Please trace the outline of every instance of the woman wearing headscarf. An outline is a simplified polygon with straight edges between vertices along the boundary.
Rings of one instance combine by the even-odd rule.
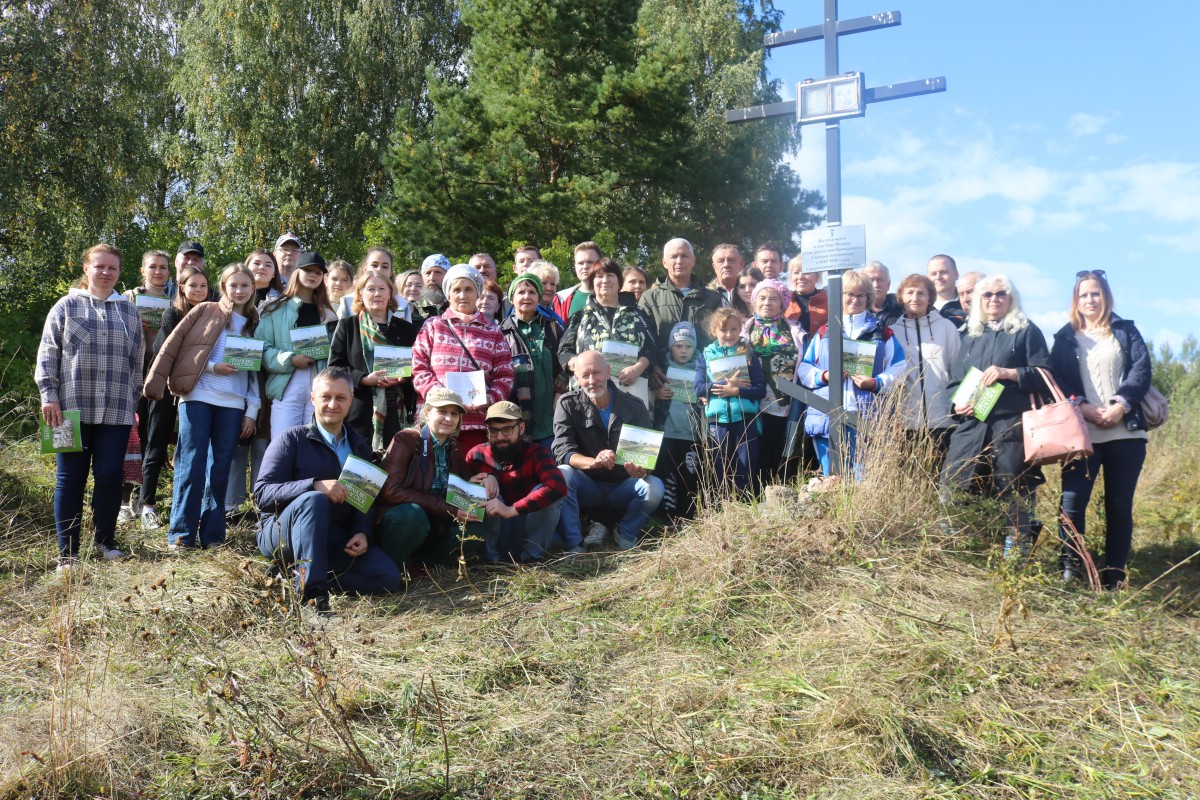
[[[449,304],[445,312],[426,321],[416,338],[413,351],[413,386],[422,401],[436,388],[463,388],[476,394],[471,397],[463,397],[464,411],[459,443],[463,453],[487,441],[486,408],[493,403],[508,399],[514,382],[511,352],[504,335],[497,326],[477,310],[478,299],[483,290],[483,276],[469,265],[454,265],[446,273],[441,286]],[[477,390],[481,379],[482,391]]]
[[[755,481],[760,487],[773,480],[787,480],[795,473],[787,467],[791,461],[786,454],[788,420],[792,399],[777,387],[777,378],[793,379],[803,348],[805,332],[798,321],[785,317],[788,290],[784,283],[775,279],[766,279],[757,284],[752,296],[753,315],[746,320],[741,334],[759,357],[767,384],[767,393],[761,404],[758,418],[761,428]]]
[[[545,291],[538,273],[531,270],[517,276],[510,285],[508,295],[514,311],[500,326],[512,353],[514,382],[511,400],[521,407],[525,419],[527,436],[548,449],[552,443],[555,390],[563,374],[557,354],[562,331],[550,310],[539,302]]]

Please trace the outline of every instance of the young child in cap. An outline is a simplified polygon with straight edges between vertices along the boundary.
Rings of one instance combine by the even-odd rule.
[[[672,327],[668,340],[667,363],[667,379],[656,395],[654,426],[664,430],[663,443],[655,472],[664,483],[665,493],[661,509],[674,518],[690,519],[694,516],[695,500],[699,483],[698,457],[695,448],[702,417],[693,390],[697,344],[696,328],[689,322],[683,321]]]

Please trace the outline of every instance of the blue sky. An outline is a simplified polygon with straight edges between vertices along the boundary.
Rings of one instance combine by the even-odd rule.
[[[902,25],[840,37],[840,69],[864,71],[868,87],[945,75],[947,92],[873,104],[864,117],[841,123],[843,223],[866,225],[868,258],[888,264],[894,280],[923,268],[930,254],[947,252],[965,269],[1008,273],[1021,293],[1026,310],[1048,336],[1065,322],[1075,273],[1082,269],[1106,269],[1116,297],[1116,313],[1135,320],[1145,337],[1177,347],[1185,335],[1200,335],[1200,284],[1194,277],[1200,264],[1200,116],[1191,84],[1200,69],[1200,3],[1018,0],[988,4],[926,0],[840,0],[839,17],[846,19],[899,9]],[[798,81],[824,74],[821,42],[776,47],[767,62],[772,76],[785,81],[785,98],[793,99]],[[821,124],[804,127],[804,146],[795,163],[806,187],[825,191],[825,129]],[[823,0],[777,0],[785,30],[820,23]]]

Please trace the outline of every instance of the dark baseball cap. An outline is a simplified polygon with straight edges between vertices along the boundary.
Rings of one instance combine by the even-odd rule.
[[[203,247],[198,241],[185,241],[177,248],[177,254],[196,253],[203,259],[205,256],[205,252]]]
[[[300,270],[314,267],[319,268],[322,273],[327,273],[327,265],[325,259],[317,252],[311,250],[300,253],[296,269]]]

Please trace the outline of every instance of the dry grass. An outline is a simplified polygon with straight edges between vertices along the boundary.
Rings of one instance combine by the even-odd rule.
[[[1047,549],[1024,571],[996,565],[986,517],[967,535],[939,534],[937,499],[913,477],[917,457],[909,451],[868,463],[868,478],[789,509],[730,504],[639,552],[565,561],[534,569],[475,569],[466,581],[443,573],[399,598],[336,600],[347,621],[316,636],[299,624],[286,587],[267,577],[248,531],[237,531],[231,550],[171,560],[157,538],[128,531],[135,560],[91,565],[66,584],[54,574],[44,509],[25,508],[5,534],[0,599],[0,797],[528,797],[878,798],[1193,797],[1200,782],[1200,659],[1196,610],[1181,596],[1197,584],[1193,562],[1146,591],[1104,596],[1060,587],[1046,571]],[[1143,587],[1156,567],[1143,552],[1195,543],[1179,530],[1140,542],[1137,574]],[[0,477],[5,489],[37,461],[6,456]],[[43,483],[25,482],[21,497],[45,498]]]

